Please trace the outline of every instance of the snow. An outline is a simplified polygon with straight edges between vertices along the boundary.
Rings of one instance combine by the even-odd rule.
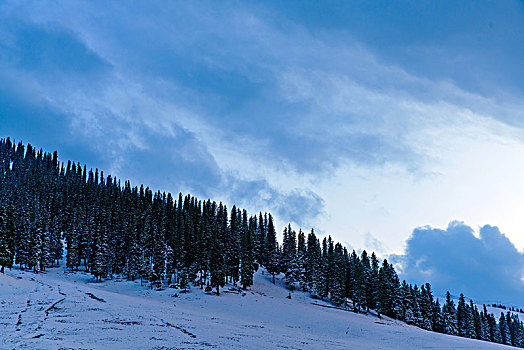
[[[132,282],[120,279],[95,283],[93,278],[84,272],[70,272],[62,268],[53,268],[44,273],[36,274],[18,269],[6,270],[6,275],[0,275],[0,349],[242,349],[345,349],[355,347],[362,349],[484,349],[508,348],[506,346],[429,332],[391,319],[352,313],[344,310],[319,306],[329,304],[309,298],[305,293],[294,292],[291,299],[287,299],[289,292],[278,277],[276,286],[272,284],[270,276],[259,271],[255,275],[255,284],[249,291],[239,292],[226,289],[220,296],[205,293],[196,287],[185,293],[169,288],[159,291],[141,287],[139,281]]]

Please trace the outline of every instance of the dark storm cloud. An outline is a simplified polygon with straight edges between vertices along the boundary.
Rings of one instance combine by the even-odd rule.
[[[447,290],[456,295],[462,292],[469,297],[479,300],[497,301],[524,305],[524,256],[497,227],[487,225],[480,228],[479,237],[475,236],[472,228],[460,222],[451,222],[446,230],[427,227],[416,228],[408,240],[405,255],[393,258],[403,266],[401,276],[407,280],[417,283],[429,281],[439,293],[443,293]]]

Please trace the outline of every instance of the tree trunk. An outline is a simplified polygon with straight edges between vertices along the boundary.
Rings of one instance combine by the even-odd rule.
[[[2,264],[0,271],[3,275],[5,268]]]
[[[275,283],[275,274],[272,274],[272,281],[274,285]]]

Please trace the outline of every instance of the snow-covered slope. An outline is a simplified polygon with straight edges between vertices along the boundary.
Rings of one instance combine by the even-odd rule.
[[[72,273],[56,267],[45,274],[36,274],[15,269],[0,276],[0,349],[7,349],[255,349],[345,349],[355,347],[361,349],[484,349],[508,348],[506,346],[429,332],[389,319],[356,314],[346,311],[312,304],[313,300],[301,292],[292,293],[292,299],[286,299],[289,292],[279,283],[273,285],[269,276],[259,272],[255,276],[255,284],[251,290],[244,293],[224,292],[220,296],[204,294],[199,288],[174,298],[175,290],[152,291],[135,282],[117,280],[94,283],[91,276],[82,272]]]

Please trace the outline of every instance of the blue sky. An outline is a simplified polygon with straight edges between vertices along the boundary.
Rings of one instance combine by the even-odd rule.
[[[58,149],[62,159],[73,159],[132,181],[175,193],[181,191],[240,205],[252,211],[273,211],[280,226],[290,221],[306,229],[313,228],[351,246],[404,257],[405,276],[415,280],[421,276],[413,273],[414,259],[429,260],[435,243],[417,239],[431,232],[436,240],[447,241],[445,226],[457,219],[480,241],[483,225],[496,225],[519,255],[524,249],[524,164],[524,3],[520,1],[450,1],[196,2],[87,2],[5,1],[0,4],[0,137],[10,136],[49,150]],[[515,274],[506,274],[515,296],[524,289],[522,259],[516,259]],[[424,270],[429,280],[446,281],[440,265]]]

